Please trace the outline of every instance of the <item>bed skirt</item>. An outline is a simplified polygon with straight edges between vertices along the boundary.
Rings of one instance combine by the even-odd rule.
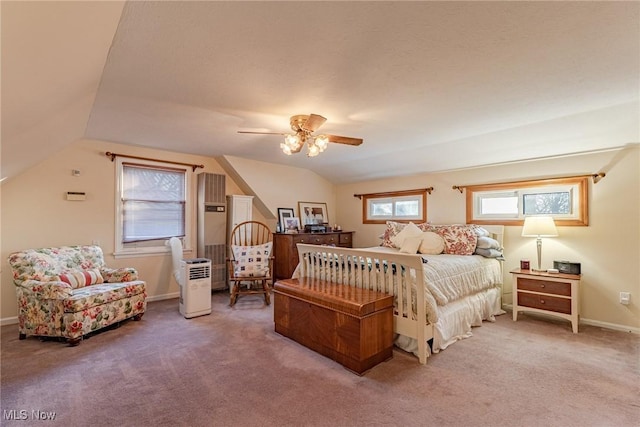
[[[434,324],[434,338],[430,345],[430,353],[437,353],[457,341],[472,336],[472,327],[482,326],[482,320],[495,321],[495,315],[504,314],[501,305],[501,288],[495,287],[479,292],[443,306],[438,306],[439,321]],[[416,340],[402,335],[396,335],[394,342],[396,346],[407,352],[417,355],[418,347]]]

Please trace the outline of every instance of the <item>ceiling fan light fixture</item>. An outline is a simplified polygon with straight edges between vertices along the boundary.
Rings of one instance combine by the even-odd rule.
[[[315,144],[318,148],[320,152],[322,152],[328,147],[329,139],[326,135],[320,135],[315,138],[314,142]]]
[[[288,155],[292,155],[292,152],[290,147],[287,143],[283,142],[281,144],[280,142],[280,147],[284,154]]]
[[[284,142],[280,144],[280,147],[285,154],[290,155],[299,151],[303,143],[299,135],[295,134],[286,134]]]
[[[290,118],[290,123],[293,133],[289,134],[277,132],[251,131],[243,131],[239,130],[238,133],[259,134],[271,134],[284,135],[284,141],[280,143],[281,150],[287,155],[291,155],[300,152],[303,146],[307,145],[307,153],[308,157],[314,157],[325,151],[330,143],[336,143],[354,146],[362,145],[363,141],[361,138],[357,138],[326,134],[315,136],[313,134],[318,128],[324,124],[327,119],[317,114],[311,114],[307,115],[295,115]]]
[[[308,145],[308,149],[307,156],[310,157],[314,157],[318,155],[321,151],[319,147],[314,143],[316,142],[309,142]]]

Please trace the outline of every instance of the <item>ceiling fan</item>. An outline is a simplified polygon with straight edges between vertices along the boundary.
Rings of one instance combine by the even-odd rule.
[[[312,135],[318,128],[322,126],[327,119],[325,117],[315,114],[307,115],[295,115],[290,118],[290,124],[294,134],[277,132],[238,131],[238,133],[285,135],[285,141],[279,145],[285,154],[289,155],[300,152],[305,143],[308,148],[307,156],[311,157],[315,156],[324,151],[327,147],[329,142],[357,146],[363,144],[363,139],[326,134],[315,136]]]

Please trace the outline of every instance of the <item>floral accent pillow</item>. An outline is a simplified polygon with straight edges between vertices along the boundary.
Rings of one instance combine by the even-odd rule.
[[[429,230],[438,234],[443,237],[445,243],[444,254],[468,255],[472,255],[476,248],[478,237],[473,226],[467,225],[431,225]]]
[[[76,289],[91,285],[104,283],[103,277],[98,269],[91,269],[87,270],[82,270],[70,271],[59,275],[60,281],[67,283],[74,289]]]
[[[381,246],[386,247],[394,248],[398,248],[402,245],[397,245],[393,242],[393,238],[399,234],[409,224],[394,222],[396,221],[387,221],[386,224],[387,224],[386,228],[384,232],[380,237],[382,240]],[[414,224],[422,231],[430,231],[430,223],[426,222],[424,223]]]
[[[406,226],[406,224],[396,222],[392,221],[387,221],[387,226],[384,233],[382,237],[382,241],[381,246],[386,247],[394,248],[396,247],[391,239],[402,231]]]
[[[235,262],[234,265],[234,272],[236,277],[264,277],[269,275],[269,260],[272,249],[273,242],[269,242],[262,245],[254,246],[246,246],[232,245],[232,250]]]

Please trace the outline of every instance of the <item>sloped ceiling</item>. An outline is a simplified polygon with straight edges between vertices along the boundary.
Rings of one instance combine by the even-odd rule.
[[[622,147],[640,141],[640,2],[151,2],[135,1],[120,5],[107,2],[48,2],[2,8],[2,109],[3,115],[2,176],[28,165],[34,147],[44,144],[37,130],[49,122],[87,125],[83,132],[49,132],[48,138],[59,139],[49,150],[82,136],[90,138],[209,156],[229,155],[311,169],[335,183],[460,168]],[[333,144],[315,159],[303,153],[286,157],[279,149],[280,136],[237,134],[238,130],[288,132],[290,115],[317,113],[328,118],[321,132],[364,138],[360,148]],[[61,10],[74,9],[61,20]],[[14,24],[13,15],[18,14],[23,22]],[[95,95],[92,106],[85,103]]]

